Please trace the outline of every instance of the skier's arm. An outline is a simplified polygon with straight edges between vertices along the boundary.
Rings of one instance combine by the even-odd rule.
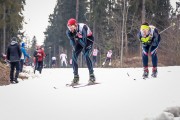
[[[25,48],[22,48],[21,50],[25,57],[29,58],[29,56],[26,51]]]
[[[62,59],[62,55],[60,55],[60,59]]]
[[[160,41],[160,34],[159,34],[157,29],[155,27],[154,31],[153,36],[154,41],[159,43]]]
[[[70,41],[70,45],[71,45],[74,51],[76,43],[74,37],[70,35],[69,29],[68,31],[67,29],[66,34],[67,36]]]
[[[18,53],[20,59],[22,54],[22,53],[19,45],[17,46],[18,48]]]
[[[84,48],[86,46],[87,40],[87,26],[85,25],[82,30],[82,39],[79,39],[79,41],[80,45]]]
[[[44,59],[46,55],[44,51],[45,50],[42,51],[43,55],[43,59]]]
[[[39,57],[37,55],[37,51],[34,51],[34,52],[33,56],[35,57]]]

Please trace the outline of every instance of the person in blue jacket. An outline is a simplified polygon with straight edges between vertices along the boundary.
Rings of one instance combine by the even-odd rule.
[[[95,81],[95,77],[92,62],[90,58],[91,53],[92,51],[94,39],[93,35],[90,29],[86,24],[82,23],[77,23],[77,21],[73,18],[72,18],[68,20],[67,24],[68,30],[66,32],[68,38],[69,38],[71,46],[72,46],[72,51],[73,49],[72,56],[72,64],[73,68],[74,78],[72,82],[72,85],[77,84],[79,82],[78,65],[78,57],[81,52],[83,52],[83,55],[87,64],[87,65],[89,72],[89,83],[94,83]]]
[[[29,55],[26,51],[25,47],[25,43],[23,41],[21,44],[21,51],[22,53],[20,61],[20,72],[22,72],[24,63],[26,62],[24,61],[28,58],[29,60]]]
[[[144,70],[143,77],[148,77],[149,73],[148,66],[148,54],[150,50],[150,54],[152,59],[152,72],[151,76],[153,77],[157,77],[157,65],[158,63],[157,50],[161,39],[157,29],[155,26],[151,25],[150,25],[146,22],[145,22],[141,25],[140,30],[138,34],[138,37],[140,41],[142,44],[142,58]]]

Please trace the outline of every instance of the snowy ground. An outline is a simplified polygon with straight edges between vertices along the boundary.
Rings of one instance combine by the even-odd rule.
[[[180,106],[180,93],[179,95],[180,87],[180,66],[175,66],[171,67],[159,67],[158,72],[158,78],[149,78],[145,80],[141,78],[142,74],[142,68],[94,68],[97,81],[101,83],[97,85],[86,87],[80,88],[76,88],[66,87],[65,84],[70,83],[73,77],[72,70],[71,68],[51,69],[43,69],[42,75],[37,73],[37,77],[33,78],[29,78],[29,80],[20,81],[19,84],[14,84],[0,87],[0,119],[3,120],[144,120],[145,117],[153,117],[160,113],[168,107],[176,106]],[[87,68],[79,68],[80,79],[80,83],[86,83],[88,80],[88,73]]]

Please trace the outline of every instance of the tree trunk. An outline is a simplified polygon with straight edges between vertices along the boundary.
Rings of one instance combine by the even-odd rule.
[[[2,49],[3,53],[5,53],[5,49],[6,41],[6,7],[4,2],[3,7],[4,12],[3,15],[3,19],[4,23],[3,28],[3,51]]]

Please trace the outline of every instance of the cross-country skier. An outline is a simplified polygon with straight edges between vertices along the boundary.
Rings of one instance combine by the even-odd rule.
[[[52,60],[51,64],[52,68],[55,68],[56,66],[56,57],[54,55],[51,60]]]
[[[61,67],[64,67],[64,64],[66,68],[67,66],[67,56],[63,51],[60,55],[61,65]]]
[[[99,51],[98,50],[96,47],[94,47],[92,55],[93,55],[93,66],[97,66],[97,56]]]
[[[111,66],[111,62],[112,54],[112,50],[109,50],[107,53],[106,58],[102,65],[102,67],[107,63],[105,62],[109,62],[109,66]]]
[[[141,25],[140,30],[138,34],[138,37],[139,39],[142,44],[142,58],[144,70],[143,77],[148,77],[149,73],[148,66],[148,53],[150,49],[150,53],[152,58],[152,75],[150,76],[155,77],[157,76],[157,64],[158,62],[157,51],[160,41],[160,34],[158,32],[157,28],[154,26],[150,25],[146,22],[145,22]]]
[[[79,80],[78,65],[78,57],[81,52],[82,51],[87,64],[87,65],[89,72],[89,83],[94,83],[95,81],[95,77],[92,62],[90,58],[90,55],[92,51],[94,38],[92,33],[90,29],[86,24],[82,23],[77,23],[77,21],[73,18],[72,18],[68,20],[67,24],[68,30],[67,29],[66,33],[69,39],[73,49],[72,56],[72,60],[73,68],[74,78],[71,84],[72,86],[78,84]]]

